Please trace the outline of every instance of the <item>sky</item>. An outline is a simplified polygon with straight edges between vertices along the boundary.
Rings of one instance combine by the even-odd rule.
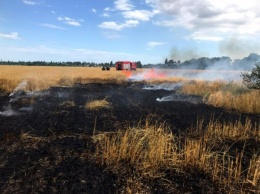
[[[260,5],[258,0],[161,0],[60,0],[0,0],[0,60],[21,61],[70,61],[93,62],[97,63],[114,62],[122,60],[139,61],[143,64],[151,64],[164,63],[165,59],[170,59],[183,61],[201,57],[215,57],[228,56],[232,59],[239,59],[247,56],[251,53],[260,53]]]

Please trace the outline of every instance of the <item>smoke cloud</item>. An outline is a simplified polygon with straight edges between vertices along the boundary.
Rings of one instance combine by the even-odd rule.
[[[259,53],[260,51],[260,46],[257,44],[253,44],[248,42],[248,41],[236,38],[237,37],[233,37],[229,39],[221,42],[220,42],[219,46],[219,50],[221,54],[230,56],[233,59],[239,59],[247,56],[251,53]]]
[[[198,49],[194,48],[184,49],[179,49],[175,47],[173,47],[170,51],[169,58],[172,59],[177,60],[184,61],[192,59],[196,59],[206,55],[206,53],[199,52]]]

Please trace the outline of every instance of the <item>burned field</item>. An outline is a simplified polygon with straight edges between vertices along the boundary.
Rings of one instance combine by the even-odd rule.
[[[247,166],[251,166],[252,158],[259,159],[260,145],[259,139],[249,136],[253,134],[259,134],[259,114],[243,114],[239,112],[211,106],[204,104],[202,97],[186,95],[179,93],[179,86],[170,83],[158,84],[150,84],[142,82],[124,82],[123,84],[111,83],[100,83],[78,84],[71,87],[55,86],[43,91],[33,92],[16,91],[11,94],[0,93],[0,140],[1,144],[0,153],[0,193],[136,193],[238,193],[242,191],[249,193],[255,193],[259,191],[259,173],[246,183],[235,182],[229,173],[220,175],[227,180],[222,182],[219,178],[215,178],[209,172],[215,169],[203,169],[199,163],[184,160],[186,165],[169,165],[164,163],[158,166],[155,173],[146,173],[127,160],[117,161],[116,165],[110,164],[102,157],[97,154],[97,141],[94,137],[99,138],[102,134],[110,136],[119,131],[123,131],[129,128],[163,125],[173,134],[180,147],[187,145],[187,136],[192,141],[202,138],[201,133],[192,133],[191,129],[196,128],[201,125],[200,129],[206,132],[209,122],[228,123],[240,122],[241,127],[251,122],[252,133],[245,134],[246,138],[239,138],[235,140],[223,137],[215,138],[210,151],[217,152],[224,158],[223,154],[226,150],[231,157],[226,161],[235,159],[232,167],[237,166],[237,172],[242,177],[249,178],[250,170]],[[95,100],[99,101],[104,100],[109,103],[106,107],[88,109],[85,104]],[[228,162],[218,163],[228,172],[231,168]],[[255,161],[255,174],[259,172],[259,162]],[[241,161],[236,163],[236,158]],[[238,153],[243,153],[239,157]]]

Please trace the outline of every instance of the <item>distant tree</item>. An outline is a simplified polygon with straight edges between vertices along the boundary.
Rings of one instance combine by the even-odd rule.
[[[137,68],[142,68],[142,64],[139,60],[137,63],[136,61]]]
[[[246,86],[247,88],[252,89],[258,89],[259,91],[260,87],[260,62],[259,62],[257,63],[256,63],[254,68],[250,71],[244,72],[241,74],[243,81],[243,82]]]
[[[113,66],[113,62],[111,61],[109,66],[112,67]]]

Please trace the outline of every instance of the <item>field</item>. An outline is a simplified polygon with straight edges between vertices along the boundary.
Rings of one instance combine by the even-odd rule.
[[[260,193],[260,91],[246,89],[239,80],[222,80],[223,77],[239,76],[239,72],[231,72],[141,69],[135,72],[125,71],[117,71],[113,68],[109,71],[102,71],[101,68],[0,66],[0,176],[0,193],[7,193]]]

